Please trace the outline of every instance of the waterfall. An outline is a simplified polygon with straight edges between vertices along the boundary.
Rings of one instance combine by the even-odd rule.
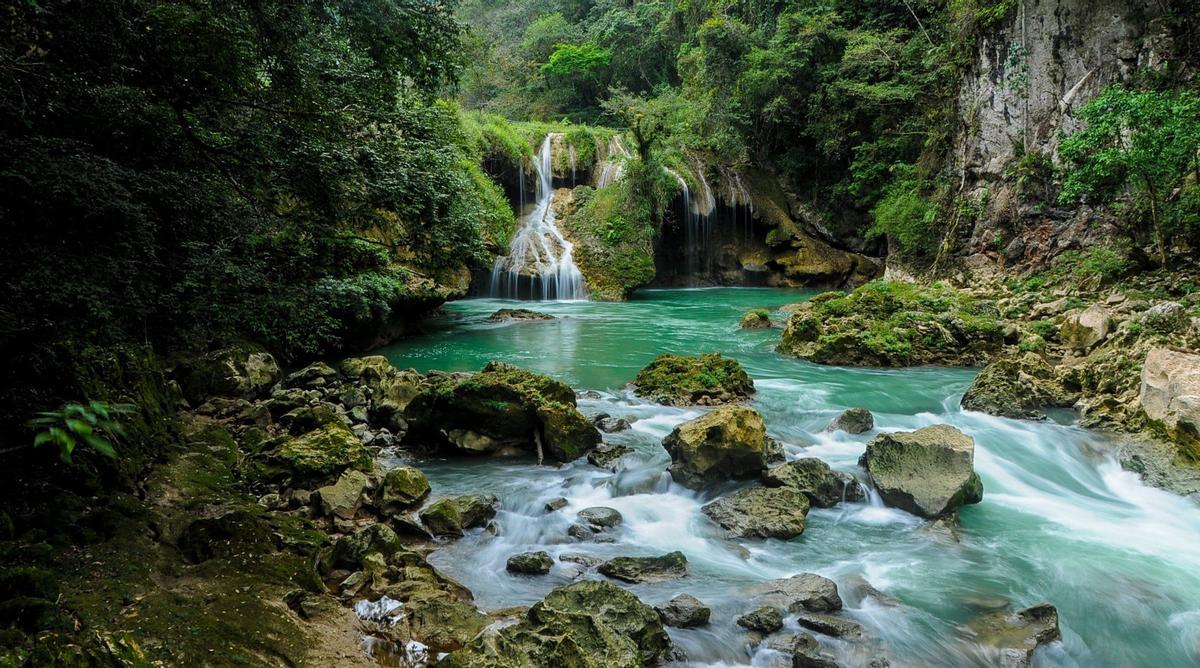
[[[603,188],[619,180],[623,176],[624,162],[632,156],[618,136],[612,136],[607,146],[606,157],[601,166],[596,183],[596,188]]]
[[[522,217],[511,243],[509,255],[496,260],[490,277],[489,296],[494,298],[544,300],[571,300],[586,299],[587,295],[582,274],[573,261],[573,247],[558,228],[551,204],[554,193],[552,181],[552,144],[555,136],[548,133],[532,161],[536,177],[534,206],[530,212]]]
[[[712,249],[712,230],[710,214],[712,208],[701,209],[708,202],[697,202],[693,200],[689,186],[683,177],[672,170],[664,168],[666,172],[675,178],[680,185],[682,202],[681,217],[685,235],[685,245],[684,250],[686,269],[689,282],[695,284],[700,273],[711,274],[713,266]],[[704,189],[701,199],[712,198],[707,188],[707,184],[702,181]]]

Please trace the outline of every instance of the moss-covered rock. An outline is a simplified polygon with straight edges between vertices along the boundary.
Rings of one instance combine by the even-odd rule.
[[[829,425],[828,430],[833,431],[841,430],[851,434],[862,434],[874,429],[874,417],[870,411],[865,408],[857,407],[848,409],[842,413]]]
[[[657,612],[628,592],[610,583],[598,581],[584,581],[556,589],[529,609],[522,621],[476,638],[466,647],[447,656],[441,664],[455,668],[523,668],[527,666],[561,665],[579,668],[626,668],[631,666],[654,665],[666,657],[672,646]]]
[[[316,492],[322,513],[328,516],[333,516],[345,519],[353,519],[361,506],[364,495],[370,483],[368,477],[364,472],[356,470],[347,470],[340,475],[335,483],[321,487]]]
[[[366,471],[370,471],[370,456],[357,436],[340,422],[331,422],[299,436],[285,436],[268,441],[253,458],[252,466],[256,474],[263,479],[275,481],[286,479],[297,481],[317,481],[331,478],[350,468]]]
[[[515,554],[509,557],[506,563],[506,570],[512,573],[540,575],[549,573],[555,562],[548,552],[542,551]]]
[[[465,530],[482,526],[496,515],[498,500],[494,495],[465,495],[456,497],[440,499],[421,511],[420,518],[428,530],[436,536],[462,536]]]
[[[275,550],[275,546],[271,530],[267,523],[254,513],[238,510],[218,517],[197,519],[187,526],[176,542],[180,550],[190,561],[196,563],[215,558],[228,558],[238,554],[258,555]]]
[[[720,498],[702,507],[702,512],[723,529],[732,537],[739,538],[751,537],[789,539],[802,534],[805,528],[805,519],[810,507],[809,499],[798,490],[788,487],[754,487],[741,490]]]
[[[1010,418],[1042,419],[1045,408],[1066,407],[1072,406],[1077,398],[1075,393],[1068,390],[1060,380],[1054,368],[1041,356],[1032,352],[1021,354],[1012,354],[1000,357],[989,363],[975,379],[962,398],[961,404],[964,408]]]
[[[597,190],[584,186],[568,191],[558,190],[552,204],[557,219],[566,236],[574,243],[573,258],[584,277],[591,298],[606,301],[621,301],[627,299],[634,290],[651,282],[655,276],[654,251],[654,227],[648,216],[640,215],[646,208],[631,200],[624,183],[617,183]]]
[[[746,406],[724,406],[678,426],[664,439],[663,446],[673,459],[669,471],[676,482],[693,489],[699,489],[709,484],[726,480],[758,477],[770,464],[773,452],[761,415]]]
[[[744,314],[740,321],[740,327],[743,329],[768,329],[772,327],[772,323],[770,317],[770,312],[766,309],[751,309]]]
[[[496,311],[487,318],[488,322],[530,321],[545,321],[554,320],[555,317],[544,313],[527,309],[514,309],[504,308]]]
[[[384,524],[372,524],[350,535],[339,538],[329,553],[329,564],[333,567],[356,569],[362,566],[364,558],[369,554],[377,553],[388,559],[399,553],[406,552],[401,540],[391,528]]]
[[[933,364],[971,366],[981,364],[1004,345],[1003,329],[998,311],[989,301],[977,299],[943,284],[925,287],[898,281],[877,280],[860,287],[848,295],[836,292],[819,295],[797,307],[790,316],[779,345],[781,352],[822,364],[893,367]]]
[[[687,559],[682,552],[677,551],[654,557],[617,557],[601,564],[598,569],[600,573],[612,578],[632,583],[655,582],[682,577],[687,574]]]
[[[696,357],[666,354],[660,355],[640,371],[634,381],[635,391],[638,395],[666,405],[684,406],[700,404],[711,405],[741,401],[751,398],[754,392],[753,382],[736,360],[714,353]]]
[[[971,622],[968,626],[979,643],[1000,650],[1003,666],[1029,666],[1034,652],[1039,646],[1061,639],[1057,610],[1053,605],[1043,603],[1023,610],[1003,612],[987,615]]]
[[[264,395],[280,378],[280,368],[274,357],[261,348],[251,344],[241,344],[212,352],[179,365],[174,372],[186,399],[194,403],[198,403],[212,396],[229,396],[251,399]]]
[[[518,447],[533,453],[539,451],[558,461],[570,461],[584,455],[600,442],[600,434],[588,419],[577,410],[574,390],[565,384],[543,375],[498,362],[491,362],[475,375],[448,374],[432,377],[406,408],[410,439],[462,453],[489,453],[508,447]]]
[[[945,516],[966,504],[978,503],[983,497],[982,482],[973,468],[974,439],[949,425],[935,425],[912,432],[899,432],[879,435],[870,441],[859,463],[866,469],[873,483],[886,503],[923,517],[930,518]]]
[[[399,466],[387,471],[380,486],[377,503],[382,514],[386,516],[393,516],[411,508],[425,499],[430,494],[430,486],[427,478],[420,470],[409,466]]]
[[[852,476],[832,470],[824,461],[816,458],[802,458],[773,467],[763,474],[763,481],[767,486],[792,488],[804,494],[814,507],[829,508],[843,501],[858,501],[865,497],[861,486]]]

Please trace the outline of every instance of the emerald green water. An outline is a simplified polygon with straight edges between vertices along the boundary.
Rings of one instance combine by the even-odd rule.
[[[1187,666],[1200,664],[1200,509],[1185,499],[1147,487],[1116,464],[1105,436],[1064,424],[1013,421],[960,410],[957,403],[975,372],[958,369],[869,370],[817,366],[775,354],[778,330],[740,330],[737,322],[749,307],[773,308],[804,299],[804,292],[760,289],[648,290],[629,303],[462,301],[447,305],[447,316],[432,321],[427,334],[381,350],[400,368],[475,370],[494,358],[549,374],[598,397],[580,399],[581,411],[637,418],[632,429],[604,438],[637,450],[615,474],[579,462],[556,468],[514,460],[449,459],[422,462],[437,495],[486,491],[500,496],[499,536],[476,532],[434,553],[431,561],[470,587],[485,610],[530,603],[578,575],[560,563],[548,577],[513,577],[503,570],[508,555],[533,549],[600,556],[658,554],[679,548],[689,558],[689,576],[679,580],[629,588],[652,605],[686,591],[713,607],[712,623],[704,629],[670,631],[694,665],[767,665],[779,656],[750,643],[732,621],[748,609],[744,589],[757,582],[802,572],[818,572],[839,582],[848,601],[844,614],[867,626],[869,642],[852,644],[821,638],[845,665],[863,665],[872,656],[886,655],[894,666],[998,666],[999,656],[971,641],[961,624],[998,606],[1017,608],[1048,601],[1059,609],[1063,639],[1035,655],[1035,666]],[[948,422],[976,438],[976,468],[984,481],[985,501],[962,511],[960,541],[927,529],[925,522],[872,500],[811,512],[806,533],[791,541],[739,541],[740,548],[719,536],[698,509],[723,489],[705,495],[676,486],[664,472],[669,460],[659,442],[675,425],[701,412],[647,404],[624,387],[656,354],[714,352],[737,358],[754,378],[758,392],[753,405],[764,414],[770,433],[784,443],[789,457],[818,456],[840,470],[863,475],[855,462],[873,433]],[[564,533],[578,510],[595,505],[614,507],[626,518],[615,544],[570,543]],[[823,431],[832,418],[851,405],[874,411],[877,431],[859,436]],[[484,318],[500,307],[525,306],[558,316],[555,321],[490,324]],[[861,577],[896,600],[891,605],[848,595]],[[544,502],[563,495],[571,505],[547,515]]]

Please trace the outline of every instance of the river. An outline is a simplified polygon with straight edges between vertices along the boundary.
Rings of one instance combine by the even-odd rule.
[[[1035,666],[1187,666],[1200,664],[1200,509],[1185,499],[1144,485],[1116,463],[1105,436],[1061,422],[1014,421],[961,410],[957,404],[976,372],[966,369],[928,368],[888,370],[821,367],[774,353],[779,330],[741,330],[738,322],[746,309],[794,303],[813,293],[766,289],[643,290],[627,303],[569,302],[521,303],[558,317],[550,322],[486,323],[486,315],[515,302],[483,299],[450,303],[423,335],[380,350],[399,368],[475,370],[494,358],[550,375],[599,397],[579,400],[582,412],[637,418],[631,429],[604,438],[636,449],[616,474],[581,461],[555,468],[523,460],[473,459],[422,460],[435,494],[494,493],[501,499],[498,537],[477,530],[433,553],[429,561],[471,589],[483,611],[532,603],[577,575],[570,564],[558,563],[549,576],[513,576],[504,571],[510,554],[542,548],[552,554],[653,555],[681,549],[690,561],[688,577],[628,588],[652,606],[686,591],[713,608],[711,624],[696,630],[668,629],[694,665],[767,665],[771,652],[753,648],[733,620],[748,609],[744,590],[753,583],[808,571],[837,580],[847,601],[846,615],[860,622],[893,666],[997,666],[997,657],[970,641],[961,625],[981,613],[1048,602],[1058,607],[1063,640],[1037,652]],[[669,408],[640,401],[625,386],[659,352],[693,354],[716,351],[739,360],[757,384],[753,406],[763,414],[770,434],[784,443],[789,459],[812,455],[862,478],[857,460],[871,434],[948,422],[976,439],[975,464],[984,484],[984,502],[963,508],[958,540],[915,517],[871,501],[811,510],[804,535],[789,541],[725,541],[700,512],[700,507],[723,489],[701,494],[674,484],[665,472],[669,459],[659,442],[675,425],[700,414],[700,409]],[[599,505],[615,508],[626,518],[612,544],[571,542],[564,533],[578,510]],[[823,431],[835,415],[856,405],[874,412],[877,431],[859,436]],[[860,648],[822,639],[847,666],[866,662]],[[895,601],[847,596],[861,577]],[[548,515],[543,504],[562,495],[571,505]]]

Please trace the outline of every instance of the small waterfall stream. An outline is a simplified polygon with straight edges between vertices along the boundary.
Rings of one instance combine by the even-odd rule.
[[[678,181],[681,191],[682,206],[681,211],[681,220],[685,237],[685,246],[684,251],[687,274],[692,284],[696,283],[700,274],[709,274],[714,270],[712,228],[710,214],[712,207],[706,202],[712,195],[707,189],[707,184],[703,184],[704,189],[699,200],[693,200],[692,194],[686,180],[679,174],[669,169],[665,170]]]
[[[554,134],[547,134],[532,162],[537,179],[535,186],[535,200],[532,210],[519,221],[518,229],[511,242],[509,255],[497,258],[492,269],[488,293],[491,298],[538,300],[578,300],[588,298],[582,274],[573,261],[573,246],[558,227],[551,204],[554,194],[552,179],[552,149]],[[524,205],[524,185],[522,180],[521,204]]]

